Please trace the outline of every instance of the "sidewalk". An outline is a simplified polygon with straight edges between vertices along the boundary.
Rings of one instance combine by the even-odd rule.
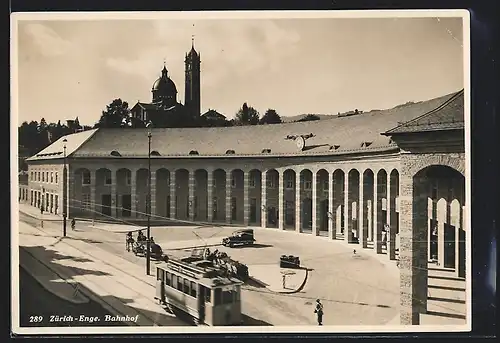
[[[154,300],[155,292],[155,277],[145,275],[143,268],[103,250],[96,246],[79,239],[65,238],[53,238],[59,235],[50,228],[42,229],[33,227],[20,221],[19,226],[20,234],[20,247],[25,249],[37,259],[48,265],[54,272],[67,280],[71,279],[80,284],[94,294],[95,299],[116,314],[133,317],[138,316],[137,322],[130,325],[149,326],[184,326],[189,325],[169,314]]]
[[[19,254],[20,254],[19,262],[21,267],[25,270],[48,291],[66,301],[67,301],[77,304],[89,303],[89,299],[82,294],[77,287],[77,284],[71,280],[64,279],[42,262],[36,259],[24,249],[20,248]]]
[[[63,220],[62,215],[58,215],[44,211],[43,216],[41,213],[40,209],[36,207],[32,206],[27,203],[18,203],[19,207],[19,211],[27,215],[40,220],[54,221]]]

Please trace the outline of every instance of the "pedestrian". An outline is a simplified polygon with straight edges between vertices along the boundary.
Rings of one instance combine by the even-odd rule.
[[[283,289],[286,289],[286,274],[283,274],[282,277],[282,283]]]
[[[323,306],[319,299],[317,299],[316,302],[316,307],[314,311],[315,314],[316,312],[318,324],[320,326],[322,325],[323,317]]]

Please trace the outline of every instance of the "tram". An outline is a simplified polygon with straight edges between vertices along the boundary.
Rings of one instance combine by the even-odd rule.
[[[212,262],[199,257],[187,257],[179,259],[171,259],[156,266],[157,275],[155,299],[164,305],[180,310],[193,318],[196,324],[202,324],[210,326],[242,325],[241,304],[241,286],[243,282],[236,278],[227,275],[227,273]]]

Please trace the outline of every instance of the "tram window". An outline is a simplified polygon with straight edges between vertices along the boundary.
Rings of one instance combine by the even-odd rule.
[[[222,294],[222,303],[224,304],[228,304],[233,302],[233,291],[223,291]]]
[[[196,298],[197,294],[196,286],[198,286],[194,283],[196,282],[191,281],[190,284],[190,294],[191,296]]]
[[[161,276],[160,278],[162,270],[158,268],[157,269],[157,280],[161,280]]]
[[[235,300],[236,302],[240,301],[240,288],[238,285],[237,288],[235,292]]]
[[[177,290],[178,290],[182,292],[183,290],[183,278],[178,276],[177,279],[177,288],[176,286]]]
[[[165,283],[170,286],[171,284],[171,274],[170,272],[166,272],[165,275]]]
[[[186,294],[190,294],[189,289],[190,281],[187,279],[182,280],[184,281],[184,285],[183,292]]]
[[[222,290],[220,289],[214,289],[214,305],[219,305],[221,304],[222,296]]]
[[[172,278],[170,286],[174,288],[176,288],[177,282],[177,275],[173,274],[171,274],[172,276]]]
[[[211,289],[204,287],[205,291],[205,302],[206,302],[210,303],[211,301]]]

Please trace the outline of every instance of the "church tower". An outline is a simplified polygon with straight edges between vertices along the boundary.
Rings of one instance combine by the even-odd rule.
[[[201,113],[201,97],[200,74],[200,63],[201,65],[200,55],[196,51],[194,47],[194,38],[192,38],[192,47],[189,53],[186,54],[185,61],[185,105],[187,110],[189,114],[195,118],[199,117]]]

